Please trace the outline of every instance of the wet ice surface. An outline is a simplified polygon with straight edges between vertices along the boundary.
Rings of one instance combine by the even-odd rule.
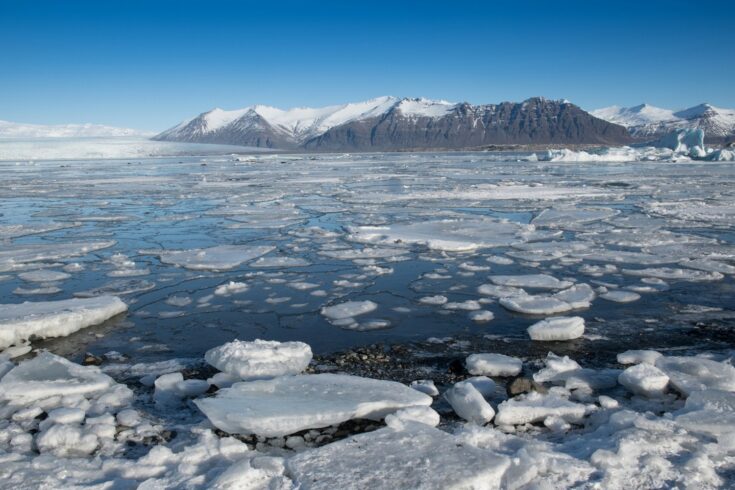
[[[457,154],[279,155],[72,162],[0,163],[0,305],[117,296],[128,305],[128,312],[61,338],[31,341],[32,345],[80,362],[87,351],[106,358],[104,372],[147,393],[157,376],[201,365],[205,351],[233,340],[305,341],[317,355],[379,342],[431,345],[422,355],[436,356],[438,369],[446,372],[445,359],[484,352],[510,355],[538,365],[549,350],[580,361],[572,377],[554,372],[555,389],[609,389],[622,372],[615,355],[628,350],[653,349],[668,356],[700,354],[725,360],[733,350],[735,246],[735,166],[715,163],[571,163],[518,161],[523,155],[485,153]],[[589,400],[575,401],[556,393],[510,400],[498,411],[505,426],[541,420],[550,431],[563,431],[590,413]],[[559,314],[584,319],[583,337],[567,341],[530,340],[527,327]],[[683,390],[731,385],[690,379],[685,361],[662,361],[656,366]],[[453,400],[469,418],[489,413],[472,387],[460,386]],[[459,435],[478,447],[492,447],[509,454],[513,436],[492,436],[471,430]],[[658,393],[647,368],[638,368],[622,378],[639,393]],[[186,378],[159,381],[184,398],[208,387]],[[283,473],[255,460],[244,470],[267,480]],[[204,432],[176,443],[212,447],[215,436]],[[227,468],[242,446],[230,453],[221,446],[213,468]],[[172,417],[178,423],[201,423],[202,415],[189,405],[190,410]],[[159,455],[158,467],[169,467],[175,457]],[[582,480],[589,476],[587,465],[578,471]]]

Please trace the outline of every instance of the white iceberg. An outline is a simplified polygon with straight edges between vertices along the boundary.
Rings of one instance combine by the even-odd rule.
[[[551,317],[534,324],[527,329],[529,335],[532,340],[543,341],[560,341],[576,339],[584,335],[585,325],[584,319],[580,317]]]

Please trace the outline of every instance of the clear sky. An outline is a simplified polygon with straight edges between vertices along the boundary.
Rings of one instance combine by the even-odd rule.
[[[614,104],[628,106],[644,102],[669,108],[681,108],[704,102],[735,108],[735,1],[595,1],[382,1],[242,1],[68,0],[48,1],[0,0],[0,119],[41,124],[89,122],[161,131],[188,117],[217,106],[230,110],[260,102],[281,107],[326,105],[366,99],[382,95],[415,96],[479,103],[521,100],[535,95],[568,99],[588,110]]]

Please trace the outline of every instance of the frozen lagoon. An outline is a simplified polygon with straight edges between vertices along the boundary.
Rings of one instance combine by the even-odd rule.
[[[445,371],[452,360],[482,351],[516,355],[532,366],[540,366],[548,351],[572,357],[590,369],[563,383],[615,383],[615,354],[631,349],[654,349],[669,355],[702,354],[720,361],[732,355],[735,190],[735,167],[727,163],[578,163],[522,161],[527,155],[489,153],[223,156],[90,161],[0,162],[4,178],[0,193],[0,304],[64,300],[76,297],[119,296],[128,306],[128,313],[61,338],[32,341],[33,345],[81,362],[86,351],[107,356],[102,370],[123,382],[199,366],[206,350],[237,338],[307,342],[320,355],[379,342],[416,344],[426,379]],[[584,336],[567,342],[533,342],[525,329],[554,313],[530,315],[504,308],[503,304],[559,305],[585,320]],[[504,405],[540,405],[555,430],[577,421],[557,414],[571,402],[557,402],[556,393],[550,402],[529,399]],[[507,452],[514,443],[470,428],[458,435],[475,445]],[[151,408],[165,428],[182,420]],[[593,292],[580,300],[568,288],[584,284]],[[183,422],[201,424],[203,416],[192,407]],[[481,310],[493,313],[490,321],[474,321]],[[641,296],[625,304],[604,298],[635,298],[628,291]],[[587,413],[587,407],[571,406],[573,412]],[[259,475],[273,469],[260,462]],[[545,441],[534,451],[549,451]],[[578,478],[591,475],[586,466]],[[640,402],[641,412],[652,407]]]

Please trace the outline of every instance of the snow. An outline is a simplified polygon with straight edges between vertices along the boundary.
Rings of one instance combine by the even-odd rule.
[[[467,369],[470,374],[502,377],[518,375],[522,369],[523,364],[521,360],[517,358],[501,354],[489,353],[482,353],[469,355],[465,362]]]
[[[332,374],[317,374],[280,377],[273,379],[237,383],[228,388],[219,391],[215,397],[196,400],[196,404],[216,427],[230,434],[254,434],[271,437],[289,435],[303,430],[330,426],[356,418],[378,420],[402,408],[431,405],[431,397],[396,382],[377,380],[348,375]]]
[[[498,407],[498,412],[495,418],[495,424],[499,426],[527,424],[541,422],[550,417],[557,417],[571,423],[579,423],[591,410],[588,406],[568,400],[557,394],[542,394],[535,391],[500,403]]]
[[[0,349],[22,342],[31,338],[46,338],[67,336],[77,331],[90,326],[99,324],[114,316],[127,311],[127,305],[116,296],[101,296],[93,298],[40,302],[27,302],[19,304],[10,304],[0,305]]]
[[[635,394],[647,397],[653,397],[662,396],[669,382],[669,377],[662,371],[653,365],[645,363],[641,363],[626,369],[619,375],[618,382],[628,390]]]
[[[585,326],[584,319],[580,317],[560,317],[548,318],[534,324],[527,329],[529,335],[532,340],[541,341],[560,341],[576,339],[580,337],[584,334]]]
[[[455,436],[419,423],[406,423],[402,429],[384,428],[370,433],[350,437],[344,440],[298,454],[287,461],[288,472],[303,490],[336,489],[365,489],[369,488],[434,489],[457,488],[484,490],[499,488],[502,476],[511,463],[508,458],[489,451],[484,451],[461,443]]]
[[[727,391],[735,391],[735,367],[725,362],[719,362],[704,358],[698,357],[664,356],[655,360],[655,366],[669,376],[671,385],[675,389],[686,396],[690,395],[694,392],[707,389],[715,389]]]
[[[485,400],[483,396],[472,383],[464,382],[458,382],[444,393],[444,397],[458,415],[469,422],[475,423],[481,425],[491,421],[495,415],[495,412],[491,405]]]
[[[442,100],[433,100],[422,98],[415,99],[403,99],[398,103],[397,108],[405,117],[419,117],[440,118],[450,113],[455,108],[456,104]]]
[[[175,265],[193,270],[213,270],[217,271],[234,269],[245,263],[268,253],[275,249],[275,247],[266,245],[260,246],[222,245],[208,248],[176,251],[165,251],[157,253],[163,263]]]
[[[267,379],[281,376],[301,373],[309,364],[312,358],[312,352],[310,346],[302,342],[282,342],[262,340],[256,340],[251,342],[235,340],[209,350],[205,354],[205,361],[219,370],[243,380]]]
[[[600,109],[594,110],[590,112],[593,116],[607,121],[612,123],[621,125],[628,128],[657,122],[665,122],[675,119],[674,111],[657,107],[647,104],[640,105],[628,108],[616,106],[612,106]]]

